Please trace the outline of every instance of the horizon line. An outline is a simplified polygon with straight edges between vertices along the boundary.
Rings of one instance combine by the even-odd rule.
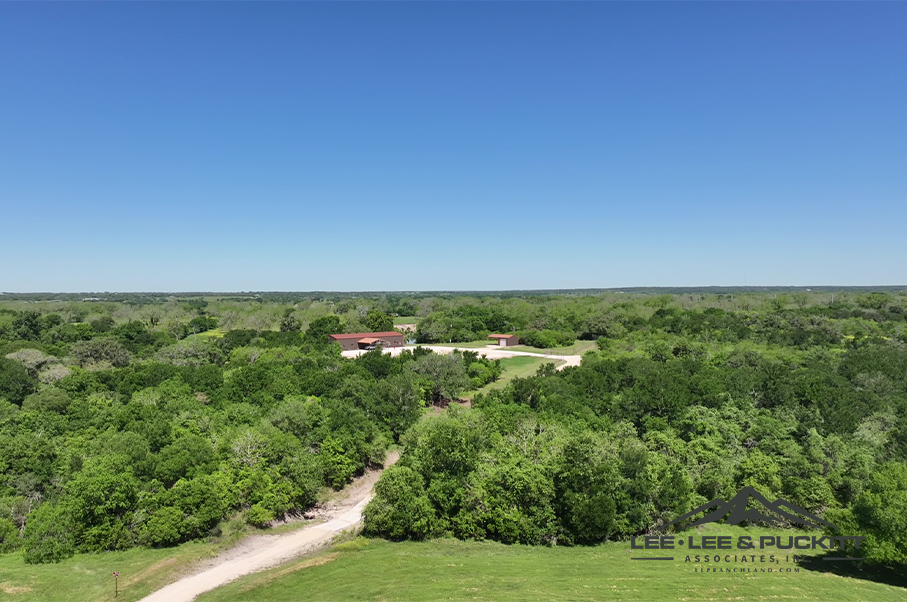
[[[99,294],[112,295],[133,294],[156,295],[219,295],[302,294],[409,294],[490,293],[531,293],[572,292],[578,291],[589,292],[633,292],[659,290],[692,292],[715,289],[740,291],[767,292],[782,290],[795,290],[799,292],[816,292],[884,290],[899,289],[907,290],[907,284],[880,284],[878,285],[681,285],[676,286],[664,285],[613,287],[526,288],[502,289],[409,289],[339,290],[320,289],[302,290],[280,289],[238,290],[129,290],[9,291],[0,291],[0,296],[13,295],[95,295]]]

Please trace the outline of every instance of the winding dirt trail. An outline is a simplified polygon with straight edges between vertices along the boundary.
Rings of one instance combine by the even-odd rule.
[[[330,502],[316,512],[318,516],[327,520],[286,534],[253,536],[245,539],[233,548],[204,563],[197,572],[182,578],[143,598],[141,602],[191,602],[200,594],[228,583],[242,576],[278,565],[300,555],[314,551],[327,545],[339,534],[360,524],[364,508],[372,498],[372,488],[383,470],[370,470],[347,488],[342,499]],[[400,455],[392,452],[385,463],[385,467],[392,465]]]

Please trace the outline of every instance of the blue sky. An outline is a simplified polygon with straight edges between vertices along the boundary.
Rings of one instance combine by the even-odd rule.
[[[0,12],[0,291],[266,290],[433,290],[705,285],[907,284],[907,4],[899,3],[458,3],[91,3],[2,3]]]

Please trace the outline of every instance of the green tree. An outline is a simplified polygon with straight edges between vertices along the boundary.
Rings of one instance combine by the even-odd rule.
[[[37,564],[59,562],[74,555],[75,549],[74,527],[71,515],[64,509],[57,505],[46,503],[40,506],[28,516],[24,533],[24,559],[27,564]]]
[[[781,469],[776,459],[755,448],[741,461],[737,471],[737,479],[740,485],[755,488],[768,498],[773,499],[780,495],[782,486],[780,475]]]
[[[330,484],[338,489],[350,481],[357,469],[357,463],[352,456],[350,447],[338,438],[329,436],[323,443],[321,449],[321,454],[325,468],[325,475]]]
[[[168,506],[159,509],[150,516],[142,528],[140,539],[145,545],[156,547],[175,545],[181,541],[183,532],[182,527],[184,519],[183,512],[177,508]]]
[[[123,367],[130,364],[130,353],[114,338],[103,337],[75,343],[71,348],[71,352],[80,367],[106,362],[115,367]]]
[[[7,354],[6,357],[20,362],[28,371],[31,376],[37,378],[42,369],[49,365],[59,362],[58,359],[37,349],[31,348],[23,348],[11,353]]]
[[[893,462],[882,465],[870,479],[866,489],[857,499],[851,508],[829,512],[827,518],[847,535],[863,534],[866,538],[859,550],[851,546],[848,553],[865,557],[870,561],[882,564],[907,564],[907,464]]]
[[[110,331],[116,324],[115,320],[109,316],[102,316],[91,321],[90,325],[93,331],[99,333],[105,333]]]
[[[67,392],[57,388],[49,387],[26,397],[22,405],[22,409],[26,411],[34,411],[53,412],[61,414],[65,413],[71,401],[71,399]]]
[[[445,399],[454,399],[471,384],[463,362],[460,358],[450,355],[441,355],[432,353],[420,357],[410,364],[410,369],[431,381],[432,391],[432,399],[436,402]]]
[[[20,548],[23,542],[19,535],[18,529],[13,522],[5,518],[0,518],[0,554],[12,552]]]
[[[75,541],[80,551],[95,551],[125,549],[133,545],[133,535],[129,529],[130,513],[135,510],[140,484],[121,457],[110,456],[96,459],[86,465],[65,487],[61,503],[71,515],[75,530]]]
[[[33,392],[36,388],[36,380],[29,374],[27,369],[20,363],[10,359],[0,358],[0,398],[4,398],[17,405],[21,405],[25,398]]]
[[[16,339],[27,340],[38,340],[43,328],[40,312],[31,310],[19,313],[12,323],[12,330]]]
[[[204,438],[190,433],[186,433],[162,449],[158,455],[158,463],[154,473],[165,485],[170,486],[182,478],[191,478],[197,475],[210,473],[214,465],[214,450],[210,443]]]
[[[309,325],[305,333],[305,340],[312,344],[319,345],[324,345],[328,344],[328,335],[342,333],[342,328],[340,318],[334,315],[329,315],[318,318],[312,321]]]
[[[466,502],[467,512],[474,517],[475,530],[473,536],[485,536],[504,543],[549,544],[557,540],[558,523],[554,507],[555,497],[555,488],[544,467],[525,457],[517,455],[500,458],[494,463],[481,463],[476,472],[470,476]]]
[[[410,468],[403,466],[391,466],[382,475],[375,487],[375,496],[364,509],[365,526],[363,531],[368,535],[394,540],[410,539],[421,540],[432,535],[435,523],[435,513],[427,496],[421,476]]]
[[[299,332],[302,325],[298,318],[289,313],[281,319],[279,327],[281,332]]]
[[[385,332],[393,330],[393,319],[388,315],[381,311],[373,310],[368,313],[364,320],[364,323],[370,332]]]
[[[564,534],[564,542],[585,544],[603,542],[616,530],[616,506],[613,494],[619,485],[620,475],[616,467],[617,461],[589,432],[571,439],[564,447],[554,481],[556,492],[556,509]]]

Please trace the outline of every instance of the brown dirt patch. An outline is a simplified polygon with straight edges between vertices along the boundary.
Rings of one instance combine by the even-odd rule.
[[[311,567],[324,565],[335,560],[338,556],[338,552],[334,552],[321,556],[305,560],[295,565],[283,569],[273,574],[274,577],[281,577],[291,573]]]
[[[172,557],[160,561],[148,567],[124,580],[123,584],[124,586],[133,584],[144,580],[156,573],[179,562],[178,558]]]
[[[294,565],[285,568],[279,571],[270,574],[264,579],[258,580],[243,587],[239,592],[246,593],[251,590],[268,584],[275,580],[297,571],[326,564],[335,560],[338,556],[338,552],[333,552],[319,557],[307,559]]]
[[[467,399],[442,399],[429,406],[429,411],[436,413],[441,413],[451,405],[457,405],[466,408],[472,408],[472,402]]]
[[[11,595],[17,595],[30,593],[32,590],[32,588],[27,586],[16,586],[12,584],[8,581],[3,581],[5,582],[0,582],[0,591],[6,594]]]

